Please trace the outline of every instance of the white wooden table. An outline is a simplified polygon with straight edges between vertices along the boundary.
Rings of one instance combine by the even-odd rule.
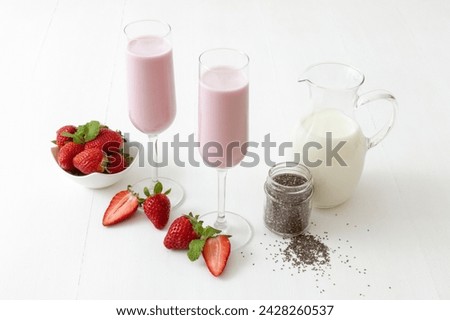
[[[305,299],[450,299],[450,294],[450,89],[450,2],[443,0],[385,0],[375,1],[343,0],[163,1],[89,0],[0,0],[0,127],[3,144],[0,160],[0,298],[59,299]],[[197,127],[197,57],[203,50],[215,47],[234,47],[247,52],[251,60],[251,114],[250,139],[261,142],[268,132],[276,142],[287,141],[302,109],[302,88],[296,81],[301,71],[311,64],[323,61],[339,61],[351,64],[364,71],[367,78],[363,91],[379,88],[391,90],[400,102],[399,120],[388,138],[368,153],[364,173],[354,197],[342,206],[329,210],[314,210],[310,231],[318,236],[328,232],[327,245],[333,250],[330,267],[323,278],[311,272],[296,273],[276,263],[270,254],[279,238],[266,230],[263,224],[264,181],[269,167],[263,163],[252,169],[237,167],[229,172],[227,208],[244,214],[252,224],[255,235],[246,247],[233,253],[223,277],[212,278],[202,260],[191,264],[182,252],[170,252],[161,245],[166,231],[157,231],[142,214],[114,228],[104,228],[101,223],[104,211],[114,193],[147,174],[149,167],[136,168],[126,180],[106,189],[93,191],[75,184],[62,176],[49,151],[55,130],[66,123],[81,123],[96,119],[129,133],[132,139],[145,143],[146,137],[133,128],[127,116],[123,25],[141,18],[158,18],[172,24],[178,108],[176,121],[160,138],[170,143],[177,132],[184,141]],[[181,182],[187,191],[184,205],[172,211],[172,219],[189,211],[203,213],[216,208],[216,176],[214,170],[204,167],[176,167],[171,163],[160,172]]]

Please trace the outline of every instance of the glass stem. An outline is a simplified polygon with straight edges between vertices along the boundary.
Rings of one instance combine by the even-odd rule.
[[[156,183],[158,180],[158,150],[157,145],[158,139],[158,135],[154,134],[150,134],[148,135],[150,144],[152,149],[150,162],[151,172],[151,178],[153,183]]]
[[[214,227],[223,231],[227,228],[227,224],[225,216],[225,211],[226,189],[226,179],[228,170],[226,169],[218,169],[218,214],[217,219],[214,225]]]

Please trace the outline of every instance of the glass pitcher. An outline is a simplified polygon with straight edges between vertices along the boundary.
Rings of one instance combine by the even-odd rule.
[[[302,119],[294,131],[293,138],[293,145],[297,160],[307,166],[311,171],[314,182],[314,194],[313,205],[318,208],[329,208],[337,206],[350,198],[358,184],[364,165],[366,151],[381,142],[392,128],[397,114],[397,105],[396,100],[392,94],[384,90],[377,90],[362,94],[357,93],[364,80],[364,75],[353,67],[339,63],[321,63],[309,67],[299,81],[308,85],[309,89],[309,101],[312,112]],[[386,124],[376,133],[369,138],[364,135],[359,125],[354,118],[354,111],[376,100],[387,100],[392,108],[390,117]]]

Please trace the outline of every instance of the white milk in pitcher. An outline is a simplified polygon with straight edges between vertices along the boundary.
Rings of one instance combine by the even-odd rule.
[[[300,153],[300,161],[308,167],[312,173],[314,186],[314,206],[320,208],[327,208],[337,206],[350,198],[357,185],[364,166],[365,155],[367,148],[367,141],[358,124],[348,116],[336,109],[324,109],[311,114],[302,120],[294,134],[293,141],[294,153]],[[312,141],[319,144],[306,144]],[[317,161],[321,161],[320,166]]]

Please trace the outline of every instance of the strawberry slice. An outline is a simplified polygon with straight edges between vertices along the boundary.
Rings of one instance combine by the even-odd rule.
[[[130,186],[128,186],[127,190],[120,191],[113,197],[109,205],[104,214],[103,219],[103,226],[110,226],[116,224],[125,220],[131,217],[137,210],[139,206],[139,201],[138,194],[134,193]]]
[[[204,245],[202,253],[203,257],[210,272],[216,277],[220,275],[224,270],[228,260],[230,254],[231,248],[230,242],[228,236],[224,235],[218,235],[218,236],[207,239]]]
[[[199,221],[197,216],[193,217],[191,212],[188,216],[186,215],[178,219],[185,218],[181,221],[191,220],[189,222],[191,226],[189,230],[193,230],[196,236],[189,242],[188,249],[187,257],[192,261],[198,260],[200,253],[203,257],[210,272],[217,277],[223,272],[227,263],[231,250],[231,245],[229,239],[230,235],[221,235],[221,231],[210,226],[203,227],[203,221]],[[183,235],[182,241],[184,241],[184,233],[170,233],[171,228],[169,228],[168,236],[175,237],[181,235]],[[176,241],[171,238],[172,243]],[[165,245],[167,247],[165,238]]]

